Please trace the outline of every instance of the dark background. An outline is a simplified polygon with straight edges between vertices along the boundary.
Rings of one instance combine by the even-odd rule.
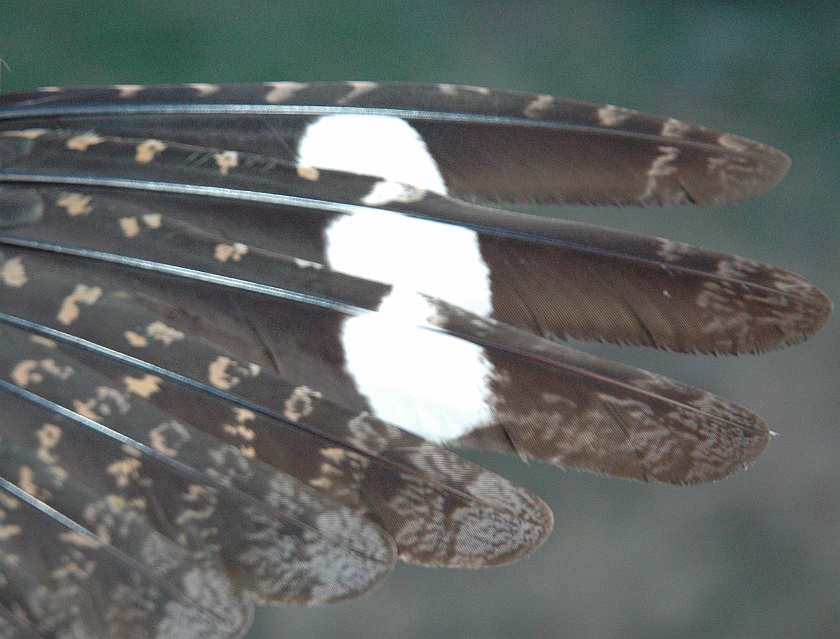
[[[6,0],[0,7],[0,51],[3,92],[54,84],[237,82],[280,80],[406,80],[471,84],[544,93],[629,107],[756,138],[782,148],[794,159],[784,184],[755,203],[721,210],[552,210],[551,214],[633,229],[768,261],[805,275],[840,301],[840,9],[832,5],[768,3],[644,5],[619,2],[540,3],[442,2],[408,3],[362,2],[47,2]],[[634,484],[491,455],[471,456],[543,496],[556,513],[556,530],[547,543],[530,558],[510,567],[480,572],[436,570],[400,565],[383,586],[361,599],[332,608],[260,609],[250,637],[503,637],[644,638],[677,637],[751,638],[840,636],[840,467],[838,322],[833,320],[820,335],[800,347],[759,357],[699,358],[631,349],[597,349],[726,396],[759,413],[779,435],[752,469],[716,484],[689,488]]]

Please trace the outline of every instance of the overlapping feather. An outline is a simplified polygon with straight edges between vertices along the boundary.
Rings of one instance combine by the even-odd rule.
[[[330,219],[371,211],[472,230],[491,274],[492,310],[484,315],[460,307],[467,302],[419,289],[415,298],[430,312],[409,330],[472,344],[493,367],[487,410],[469,431],[441,441],[510,451],[568,466],[637,479],[687,483],[721,478],[751,463],[765,448],[769,431],[757,416],[726,400],[665,378],[574,351],[550,339],[565,336],[703,352],[753,353],[803,341],[825,325],[832,305],[810,282],[778,268],[670,241],[489,209],[460,200],[605,204],[730,204],[761,195],[783,176],[789,162],[782,153],[755,142],[617,108],[453,86],[279,83],[253,86],[126,87],[45,91],[0,96],[0,282],[0,338],[2,346],[3,508],[10,526],[0,538],[1,614],[20,636],[49,635],[77,626],[90,636],[119,636],[127,599],[91,600],[89,587],[147,597],[135,607],[150,636],[170,636],[196,615],[195,636],[236,636],[248,625],[247,600],[308,603],[353,597],[382,579],[395,557],[430,565],[483,566],[513,561],[539,546],[551,529],[551,511],[534,495],[380,419],[354,383],[336,335],[345,319],[372,314],[399,285],[387,271],[372,279],[330,269],[319,234]],[[418,132],[443,176],[445,195],[404,185],[394,198],[371,203],[380,177],[299,165],[295,150],[306,126],[329,113],[401,117]],[[216,625],[217,601],[237,612]],[[192,573],[205,575],[206,588],[190,592]],[[23,529],[38,525],[40,541],[26,541]]]

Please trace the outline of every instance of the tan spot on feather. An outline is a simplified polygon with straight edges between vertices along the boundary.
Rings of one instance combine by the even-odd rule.
[[[144,214],[141,218],[144,223],[148,228],[153,229],[158,229],[162,227],[162,216],[159,214]]]
[[[105,142],[106,139],[92,132],[87,133],[72,137],[67,141],[66,145],[68,149],[76,151],[85,151],[90,147]]]
[[[664,123],[660,134],[665,137],[678,138],[683,138],[687,132],[691,129],[690,125],[681,122],[673,118],[669,118]]]
[[[149,436],[151,446],[157,451],[163,454],[172,457],[176,457],[183,444],[192,438],[184,425],[174,421],[162,423],[150,431]]]
[[[125,331],[123,334],[126,339],[130,345],[136,348],[142,348],[148,346],[148,342],[147,338],[133,331]]]
[[[290,98],[296,93],[308,86],[309,84],[293,82],[272,82],[265,85],[271,89],[265,96],[265,101],[272,104],[284,102]]]
[[[98,402],[92,398],[91,399],[84,401],[77,399],[73,401],[73,408],[75,412],[82,416],[97,422],[98,422],[102,419],[95,409]]]
[[[141,143],[136,148],[135,161],[142,164],[146,164],[152,162],[158,154],[164,151],[168,147],[165,143],[159,140],[153,139],[148,139]]]
[[[22,261],[22,257],[18,256],[5,261],[0,272],[0,279],[8,286],[15,288],[19,288],[25,285],[28,281]]]
[[[199,83],[191,83],[186,86],[188,86],[196,91],[200,96],[204,96],[211,95],[218,92],[220,90],[220,86],[215,84]]]
[[[235,151],[224,151],[217,153],[213,156],[222,176],[227,176],[230,170],[239,166],[239,162],[238,153]]]
[[[15,131],[6,131],[2,133],[3,137],[22,138],[32,140],[39,138],[49,131],[45,129],[34,128],[36,129],[19,130]]]
[[[631,117],[636,112],[631,110],[611,105],[605,105],[597,109],[598,119],[601,125],[608,127],[614,127],[622,123]]]
[[[92,200],[92,196],[84,196],[80,194],[72,193],[65,193],[56,201],[56,205],[65,209],[69,215],[74,217],[81,215],[85,215],[93,211],[93,207],[89,205]]]
[[[124,236],[131,238],[136,237],[140,232],[140,227],[136,217],[126,217],[124,218],[120,218],[119,223]]]
[[[284,407],[284,416],[291,420],[296,421],[311,414],[314,407],[314,402],[322,398],[322,393],[314,390],[306,386],[299,386],[293,390],[292,394],[285,400]]]
[[[335,463],[341,463],[347,456],[347,452],[344,448],[331,448],[321,449],[320,454]]]
[[[4,525],[0,525],[0,541],[5,541],[10,539],[22,533],[23,530],[21,526],[16,524],[6,524]]]
[[[78,284],[72,293],[64,299],[57,315],[58,321],[63,325],[68,326],[74,322],[80,316],[80,312],[79,304],[91,306],[99,300],[102,294],[102,289],[99,287],[89,287],[82,284]]]
[[[128,455],[139,458],[141,457],[142,453],[134,447],[128,444],[122,444],[121,449]]]
[[[328,478],[322,476],[314,479],[309,480],[307,483],[314,488],[319,489],[325,490],[330,488],[333,482]]]
[[[128,457],[114,462],[107,467],[107,473],[113,477],[118,488],[124,488],[140,480],[139,471],[142,465],[140,460],[134,457]]]
[[[261,369],[255,364],[250,363],[245,367],[229,357],[224,356],[220,356],[208,366],[208,378],[211,384],[216,387],[223,390],[229,390],[241,382],[241,376],[256,377],[259,373]]]
[[[123,380],[127,391],[147,399],[160,391],[160,385],[163,380],[159,377],[150,374],[146,374],[141,378],[135,378],[128,376],[124,377]]]
[[[39,447],[37,453],[38,458],[48,464],[54,464],[57,460],[51,455],[51,450],[57,446],[61,438],[62,434],[61,428],[53,424],[46,423],[36,432],[36,436],[39,442]]]
[[[184,333],[159,321],[155,321],[146,328],[146,332],[149,337],[168,346],[177,341],[184,339],[185,335]]]
[[[140,85],[121,84],[117,85],[113,85],[113,88],[117,90],[121,99],[124,99],[132,97],[146,88],[146,85]]]
[[[41,369],[53,377],[64,381],[70,378],[74,374],[74,369],[70,366],[60,366],[51,358],[40,360],[39,365]]]
[[[52,340],[40,335],[30,335],[29,340],[35,343],[48,348],[53,348],[53,349],[57,347],[57,343]]]
[[[336,104],[343,105],[350,103],[357,98],[362,95],[376,89],[379,86],[378,83],[366,81],[347,82],[351,89],[351,91],[344,96],[336,100]]]
[[[95,537],[90,535],[86,535],[73,531],[60,533],[57,538],[62,542],[78,548],[90,548],[95,549],[103,546],[103,542]]]
[[[317,181],[320,177],[320,173],[318,169],[314,167],[302,166],[297,167],[297,173],[300,178],[310,181]]]
[[[53,496],[49,491],[43,489],[36,484],[34,472],[30,466],[22,465],[19,470],[19,474],[17,484],[22,490],[32,496],[42,500],[46,500]]]
[[[524,115],[529,118],[536,119],[543,116],[543,112],[549,109],[554,104],[554,100],[553,96],[545,95],[538,96],[527,105],[523,112]]]
[[[43,382],[44,377],[41,373],[37,371],[39,367],[39,362],[35,360],[25,360],[18,363],[13,369],[10,376],[13,382],[18,386],[25,389],[29,384],[33,383],[37,384]]]
[[[225,262],[232,261],[236,262],[241,261],[241,258],[248,253],[248,246],[240,243],[234,243],[233,245],[221,244],[216,245],[214,253],[215,259],[221,262]]]
[[[304,269],[308,268],[312,268],[316,270],[320,270],[324,268],[324,265],[319,263],[306,260],[299,258],[293,258],[293,261],[298,268]]]

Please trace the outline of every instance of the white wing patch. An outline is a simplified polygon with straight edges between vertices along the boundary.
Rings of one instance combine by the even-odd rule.
[[[299,167],[311,167],[379,177],[388,182],[398,182],[443,195],[447,193],[445,183],[436,163],[419,134],[403,119],[392,116],[370,115],[328,115],[320,118],[309,125],[300,140],[298,149]]]
[[[337,217],[326,231],[328,263],[333,270],[394,285],[392,293],[384,299],[378,313],[346,319],[342,336],[348,371],[354,378],[360,391],[367,396],[376,415],[420,436],[440,442],[460,436],[478,425],[490,412],[486,399],[491,396],[487,385],[491,371],[480,347],[419,326],[435,326],[434,310],[418,292],[447,301],[480,315],[487,316],[491,309],[489,269],[482,259],[476,234],[469,229],[410,217],[390,211],[368,209]]]

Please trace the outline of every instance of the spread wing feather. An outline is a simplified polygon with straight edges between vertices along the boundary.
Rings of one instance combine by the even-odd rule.
[[[665,240],[485,208],[465,201],[640,205],[736,203],[760,195],[781,179],[790,164],[784,154],[757,142],[619,108],[447,85],[319,84],[274,83],[242,86],[128,87],[42,91],[0,96],[0,372],[0,469],[4,526],[0,532],[0,618],[17,636],[48,636],[73,626],[92,636],[121,636],[122,611],[138,608],[150,636],[174,636],[188,625],[195,636],[238,636],[248,625],[250,600],[305,603],[340,600],[368,590],[388,572],[395,556],[427,565],[476,567],[511,562],[538,547],[552,528],[551,512],[532,494],[439,448],[439,443],[495,449],[600,473],[681,484],[719,479],[753,462],[770,436],[762,420],[730,401],[659,376],[591,356],[556,343],[562,336],[712,353],[757,352],[803,341],[823,327],[831,312],[830,301],[808,281],[773,266]],[[406,152],[367,144],[368,122],[408,136]],[[457,363],[468,363],[453,394],[424,384]],[[370,386],[349,339],[355,334],[378,376]],[[329,122],[325,156],[310,149]],[[420,158],[401,169],[403,156]],[[38,529],[37,542],[21,534]]]

